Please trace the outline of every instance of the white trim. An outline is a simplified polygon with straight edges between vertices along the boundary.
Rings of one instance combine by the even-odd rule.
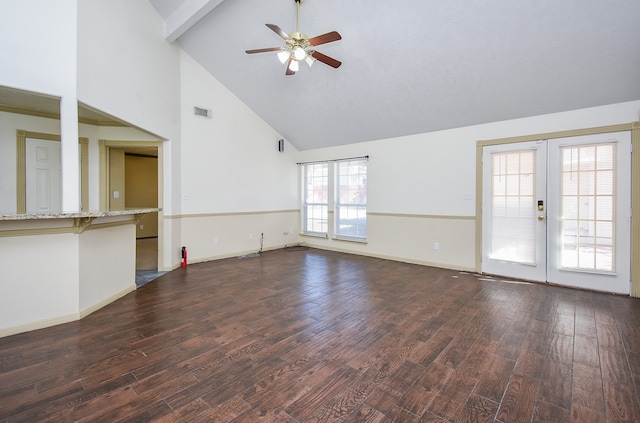
[[[71,314],[63,315],[48,319],[40,320],[21,325],[8,328],[0,329],[0,338],[21,333],[45,328],[74,321],[79,320],[79,316],[76,312]]]
[[[79,313],[79,320],[85,317],[103,307],[130,293],[136,290],[136,286],[135,284],[107,298],[102,300],[95,304],[87,308]]]
[[[328,239],[328,233],[314,232],[306,232],[306,231],[299,234],[302,236],[306,236],[318,238]]]
[[[356,237],[352,237],[336,235],[332,239],[336,241],[354,242],[358,243],[367,244],[367,239],[365,238]]]

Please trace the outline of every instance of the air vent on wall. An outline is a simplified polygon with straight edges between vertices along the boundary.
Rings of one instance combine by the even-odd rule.
[[[212,111],[209,109],[202,108],[200,107],[194,106],[193,110],[194,116],[209,119],[211,119],[212,115]]]

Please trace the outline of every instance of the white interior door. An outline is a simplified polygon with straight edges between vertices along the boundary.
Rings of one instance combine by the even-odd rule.
[[[57,141],[27,138],[25,155],[26,163],[26,209],[27,213],[57,212],[61,210],[61,143]]]
[[[629,131],[486,147],[483,150],[483,236],[482,271],[486,273],[603,291],[626,294],[630,293],[630,225],[631,139]]]

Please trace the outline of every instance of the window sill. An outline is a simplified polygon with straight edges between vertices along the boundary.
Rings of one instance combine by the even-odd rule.
[[[350,242],[362,244],[368,244],[368,241],[364,238],[348,237],[340,236],[336,236],[332,238],[332,239],[336,241]]]
[[[328,239],[328,234],[324,233],[306,232],[304,232],[299,235],[304,236],[312,237]]]

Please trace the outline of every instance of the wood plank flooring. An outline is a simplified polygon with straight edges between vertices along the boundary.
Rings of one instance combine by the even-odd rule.
[[[271,251],[256,257],[196,264],[170,272],[82,320],[42,330],[0,338],[0,423],[51,421],[251,422],[640,422],[640,300],[630,298],[535,284],[483,280],[472,274],[311,249],[306,251]]]

